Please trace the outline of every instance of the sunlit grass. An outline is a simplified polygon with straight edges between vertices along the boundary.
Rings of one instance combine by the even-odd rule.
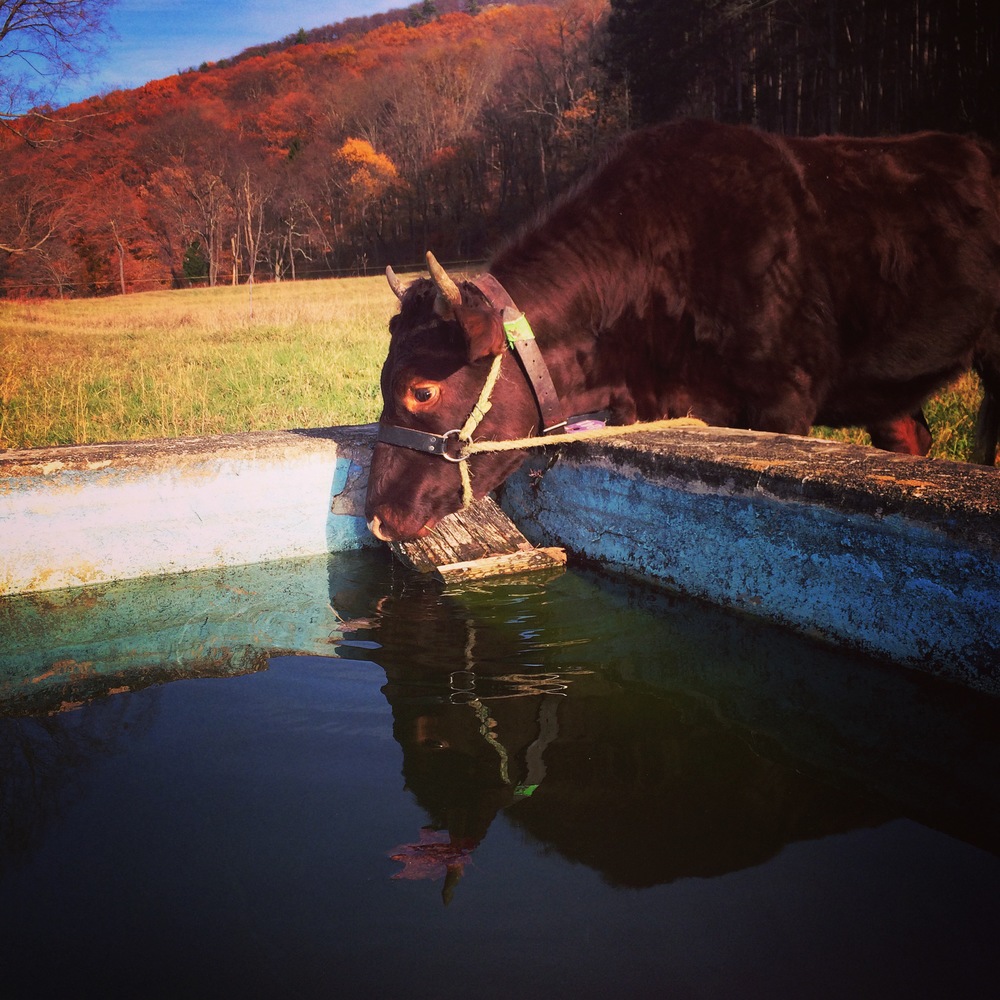
[[[930,457],[966,461],[971,453],[976,415],[982,399],[982,389],[980,381],[974,373],[968,372],[929,400],[923,409],[933,437]],[[834,429],[828,428],[815,428],[813,434],[817,436],[859,444],[870,445],[869,435],[859,428]]]
[[[387,322],[397,303],[383,277],[256,285],[251,298],[247,287],[146,293],[102,299],[0,303],[0,447],[12,448],[369,422],[378,416],[378,375],[387,345]]]
[[[0,300],[0,448],[17,448],[360,423],[376,420],[380,409],[378,375],[387,346],[387,323],[397,303],[382,276],[260,285],[209,289],[162,291],[97,299],[21,302]],[[934,438],[933,456],[964,460],[968,457],[981,390],[978,379],[970,373],[934,397],[925,408]],[[816,429],[817,435],[868,444],[864,431]]]

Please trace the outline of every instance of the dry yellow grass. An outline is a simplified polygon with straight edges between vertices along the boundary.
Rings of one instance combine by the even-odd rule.
[[[387,321],[397,304],[383,277],[256,285],[251,296],[247,287],[155,292],[101,299],[0,303],[0,447],[12,448],[364,422],[378,418],[378,374],[387,344]]]

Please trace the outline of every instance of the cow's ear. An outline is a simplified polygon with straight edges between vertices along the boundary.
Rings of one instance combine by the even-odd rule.
[[[504,350],[505,336],[501,319],[498,313],[493,310],[467,306],[460,306],[455,309],[455,317],[459,323],[466,337],[468,345],[468,357],[470,363],[487,356],[501,354]]]

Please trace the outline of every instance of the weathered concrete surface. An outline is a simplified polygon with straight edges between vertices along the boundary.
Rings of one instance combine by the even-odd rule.
[[[354,548],[374,543],[363,520],[363,501],[368,462],[374,440],[372,428],[343,427],[321,430],[263,433],[0,452],[0,594],[50,590],[99,582],[266,561]]]
[[[552,454],[538,454],[504,488],[502,504],[533,543],[565,545],[571,552],[619,571],[900,663],[945,676],[979,690],[1000,694],[1000,471],[953,462],[924,460],[819,440],[708,428],[637,434],[564,446],[551,467]]]
[[[715,429],[687,429],[569,444],[537,453],[503,490],[503,505],[532,543],[558,545],[612,570],[783,624],[793,629],[955,680],[978,690],[1000,695],[1000,471],[958,463],[922,460],[818,440]],[[48,591],[85,584],[294,558],[375,544],[363,521],[363,500],[374,427],[335,428],[0,453],[0,594]]]

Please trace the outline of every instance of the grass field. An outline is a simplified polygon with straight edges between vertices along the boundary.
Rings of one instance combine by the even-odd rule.
[[[387,323],[397,304],[383,276],[253,286],[252,298],[247,287],[165,291],[98,299],[18,302],[0,300],[0,448],[17,448],[371,422],[380,412],[378,374],[388,344]],[[969,374],[938,395],[925,407],[935,440],[932,456],[966,460],[981,392],[976,376]],[[817,434],[868,444],[863,432],[820,429]]]
[[[388,343],[387,322],[397,303],[383,276],[369,278],[254,285],[251,303],[248,287],[164,291],[97,299],[0,303],[0,447],[14,448],[368,422],[378,418],[378,374]]]

